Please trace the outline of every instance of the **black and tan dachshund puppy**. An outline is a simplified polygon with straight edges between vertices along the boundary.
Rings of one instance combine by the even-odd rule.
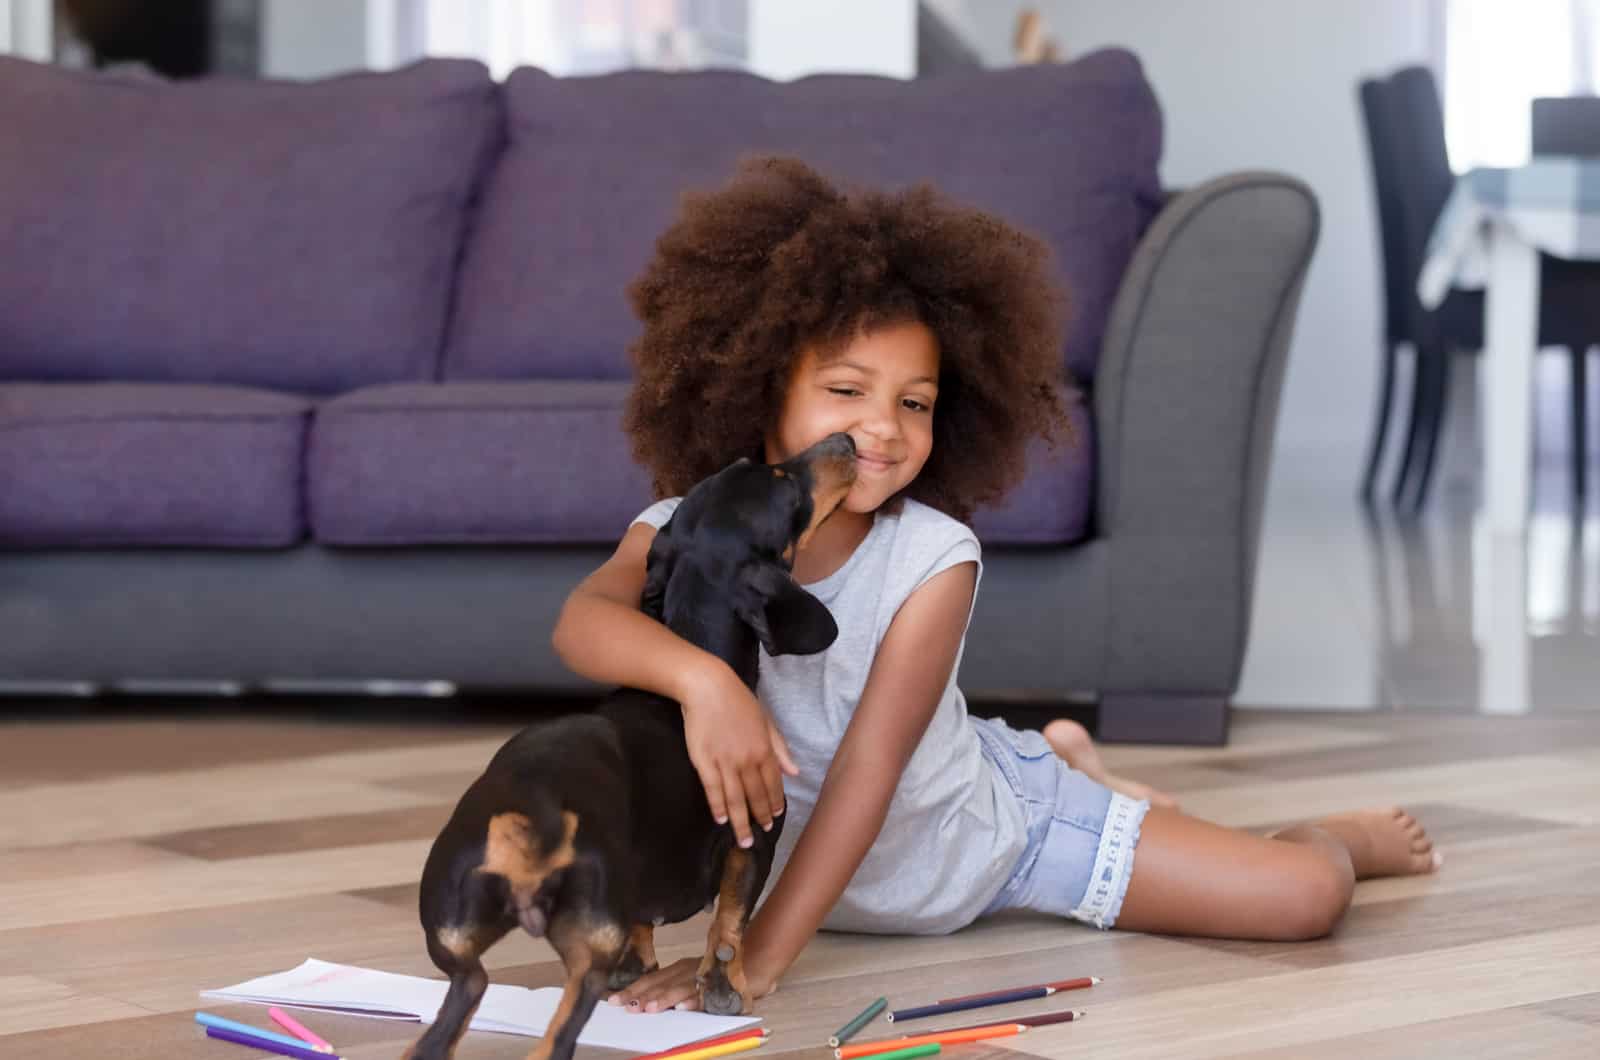
[[[731,826],[714,823],[700,778],[687,753],[681,708],[670,699],[639,690],[621,688],[592,712],[530,726],[507,742],[466,792],[430,850],[421,881],[420,914],[429,956],[451,981],[437,1019],[406,1055],[419,1060],[450,1057],[489,984],[480,956],[515,926],[548,939],[564,962],[567,978],[560,1004],[530,1060],[567,1060],[602,991],[621,988],[655,967],[653,926],[682,921],[716,904],[699,978],[702,1005],[710,1013],[739,1013],[747,1001],[741,951],[744,928],[770,872],[783,817],[769,831],[755,830],[753,848],[738,848]],[[831,645],[838,630],[826,607],[799,586],[789,573],[795,550],[842,501],[855,479],[854,447],[848,435],[836,433],[785,463],[770,465],[741,460],[694,486],[650,545],[641,607],[681,636],[726,661],[753,691],[757,682],[758,644],[772,654],[813,654]]]

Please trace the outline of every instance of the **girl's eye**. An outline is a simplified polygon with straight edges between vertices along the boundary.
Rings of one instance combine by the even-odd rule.
[[[853,388],[845,387],[828,387],[828,392],[844,396],[855,396],[861,392]]]
[[[914,399],[907,399],[904,403],[906,407],[918,412],[922,412],[931,411],[931,407],[925,403]]]

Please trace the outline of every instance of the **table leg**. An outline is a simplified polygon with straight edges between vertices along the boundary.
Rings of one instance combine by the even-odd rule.
[[[1485,353],[1482,398],[1484,416],[1483,497],[1489,528],[1495,534],[1523,534],[1528,518],[1532,456],[1532,382],[1537,340],[1539,275],[1537,251],[1500,225],[1494,225],[1489,236],[1489,275],[1486,293]]]

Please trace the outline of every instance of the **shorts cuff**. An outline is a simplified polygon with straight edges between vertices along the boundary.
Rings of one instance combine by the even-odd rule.
[[[1082,899],[1069,915],[1102,929],[1112,928],[1119,914],[1131,876],[1142,822],[1151,804],[1146,800],[1136,801],[1118,792],[1112,792],[1088,887]]]

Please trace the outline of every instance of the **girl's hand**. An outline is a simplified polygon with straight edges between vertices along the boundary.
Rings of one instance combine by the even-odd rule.
[[[657,1012],[676,1008],[697,1012],[700,1007],[698,987],[695,980],[700,958],[685,958],[645,975],[625,989],[608,997],[608,1003],[626,1008],[629,1012]],[[776,984],[758,977],[746,966],[747,990],[744,1000],[749,1003],[773,993]]]
[[[720,823],[730,822],[741,847],[752,846],[751,817],[769,830],[775,816],[784,812],[784,800],[781,772],[799,774],[784,740],[762,705],[728,665],[717,659],[690,675],[679,698],[684,714],[688,754],[704,786],[713,817]]]

